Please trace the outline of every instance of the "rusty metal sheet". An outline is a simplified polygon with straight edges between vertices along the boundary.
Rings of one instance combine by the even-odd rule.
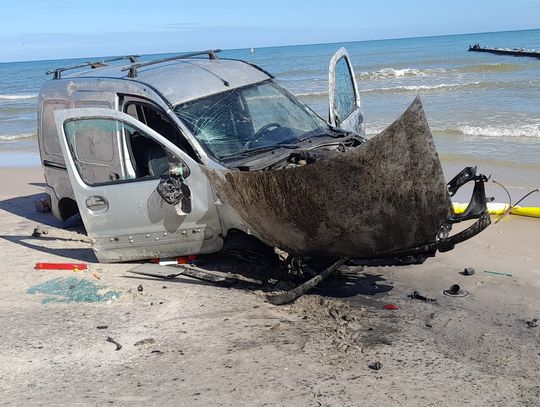
[[[409,248],[434,241],[439,228],[451,214],[451,204],[439,159],[420,99],[417,97],[405,113],[385,130],[356,149],[301,167],[277,170],[245,172],[204,168],[219,197],[236,210],[248,226],[266,242],[294,254],[358,257],[374,257],[397,250]]]

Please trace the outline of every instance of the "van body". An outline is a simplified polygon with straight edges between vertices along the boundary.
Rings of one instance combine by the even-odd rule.
[[[366,143],[360,98],[351,62],[343,47],[331,59],[329,69],[329,117],[324,119],[282,87],[263,69],[245,61],[217,58],[217,49],[141,63],[133,56],[55,69],[53,79],[44,83],[39,94],[38,135],[41,158],[51,210],[61,220],[80,214],[98,259],[104,263],[217,252],[234,232],[252,234],[273,245],[239,215],[238,209],[218,196],[208,177],[208,171],[229,171],[252,172],[295,168],[332,153],[353,150]],[[438,183],[446,195],[446,188],[440,171]],[[75,67],[78,71],[67,75]]]

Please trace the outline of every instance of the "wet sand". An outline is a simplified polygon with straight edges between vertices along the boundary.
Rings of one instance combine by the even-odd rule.
[[[46,404],[115,405],[303,405],[494,406],[535,406],[540,398],[540,326],[529,328],[526,322],[540,317],[540,254],[538,247],[540,220],[513,216],[490,227],[479,236],[421,265],[389,268],[343,269],[316,291],[292,305],[277,308],[265,302],[261,292],[234,288],[219,288],[182,277],[173,281],[133,278],[126,272],[135,264],[98,264],[85,236],[62,228],[52,215],[36,213],[32,202],[44,192],[40,168],[0,168],[0,249],[3,261],[0,295],[0,391],[3,405],[42,405]],[[75,277],[122,293],[118,300],[99,302],[60,302],[43,304],[44,294],[27,294],[28,288],[58,278]],[[35,262],[90,262],[91,272],[34,271]],[[462,299],[445,296],[441,291],[456,283],[470,294]],[[438,300],[430,303],[406,298],[414,290]],[[49,231],[39,239],[30,237],[36,225]],[[465,267],[475,267],[476,273],[471,277],[458,274]],[[124,346],[119,350],[105,339],[110,336]],[[399,306],[397,310],[382,309],[387,302]],[[376,361],[383,365],[379,371],[367,367]]]

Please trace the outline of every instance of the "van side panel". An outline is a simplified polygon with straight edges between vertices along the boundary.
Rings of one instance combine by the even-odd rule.
[[[54,123],[54,110],[61,109],[69,108],[98,107],[120,110],[119,103],[119,95],[127,95],[145,98],[161,108],[186,136],[199,159],[207,165],[213,163],[208,160],[204,151],[197,143],[188,136],[189,132],[178,118],[170,112],[170,108],[164,99],[148,85],[135,81],[111,78],[72,78],[66,77],[65,79],[51,80],[44,83],[40,92],[40,104],[38,116],[38,139],[42,164],[47,185],[47,192],[51,198],[51,205],[53,213],[60,219],[64,218],[59,207],[59,202],[63,199],[75,200],[68,177],[63,157],[58,154],[58,137]],[[50,100],[50,111],[44,112],[44,108]]]
[[[40,110],[38,116],[38,139],[44,175],[47,184],[46,191],[51,200],[51,208],[54,215],[59,219],[64,220],[73,214],[74,205],[62,205],[61,201],[67,199],[76,201],[72,190],[61,149],[55,123],[54,114],[55,110],[84,107],[99,107],[117,109],[118,103],[117,93],[111,92],[77,91],[71,93],[66,89],[63,95],[60,91],[48,92],[42,90]],[[70,212],[65,212],[68,207]]]

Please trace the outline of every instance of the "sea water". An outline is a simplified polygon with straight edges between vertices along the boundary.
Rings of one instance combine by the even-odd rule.
[[[540,59],[467,52],[469,44],[479,43],[485,46],[540,49],[540,30],[518,31],[370,41],[230,50],[225,50],[220,56],[244,59],[257,64],[274,75],[282,85],[297,95],[323,117],[328,117],[328,62],[333,53],[342,46],[346,47],[351,57],[360,92],[368,135],[375,135],[399,116],[412,101],[417,94],[421,96],[442,162],[449,177],[466,165],[477,165],[480,170],[509,186],[523,192],[540,186]],[[42,82],[49,79],[44,72],[55,68],[101,58],[91,57],[84,59],[7,63],[0,64],[0,165],[39,165],[36,129],[37,95]],[[143,55],[144,61],[168,55]]]

